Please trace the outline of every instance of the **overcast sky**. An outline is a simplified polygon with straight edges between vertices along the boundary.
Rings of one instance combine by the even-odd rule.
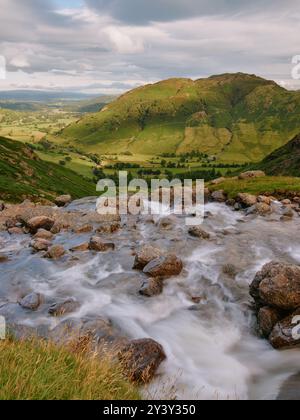
[[[0,81],[0,90],[25,88],[36,89],[64,89],[95,93],[119,93],[139,85],[171,77],[185,77],[198,78],[220,73],[240,71],[257,74],[295,88],[297,84],[291,77],[292,57],[300,54],[300,0],[214,0],[0,0],[1,9],[0,20],[0,54],[7,59],[7,79]]]

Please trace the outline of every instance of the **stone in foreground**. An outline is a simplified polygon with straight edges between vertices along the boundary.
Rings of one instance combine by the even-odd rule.
[[[155,341],[151,339],[142,339],[140,340],[133,340],[119,351],[118,356],[126,374],[132,381],[142,383],[147,383],[151,381],[160,365],[166,358],[166,356],[163,347]]]
[[[272,332],[269,339],[271,344],[275,349],[279,349],[298,348],[300,347],[300,308],[297,311],[285,318],[281,322],[277,323]]]
[[[115,245],[112,243],[103,242],[101,238],[95,236],[91,238],[89,244],[89,249],[93,251],[101,252],[112,251],[115,249]]]
[[[257,302],[262,304],[284,310],[291,311],[295,310],[300,307],[300,266],[292,265],[276,262],[272,262],[265,265],[262,269],[256,276],[250,288],[250,292]]]
[[[29,229],[30,233],[35,234],[37,233],[39,229],[43,229],[49,231],[51,230],[55,222],[53,219],[45,216],[36,216],[38,217],[31,218],[26,224]]]
[[[40,294],[38,293],[32,293],[22,298],[19,302],[19,304],[22,308],[34,311],[38,309],[42,302],[42,298]]]

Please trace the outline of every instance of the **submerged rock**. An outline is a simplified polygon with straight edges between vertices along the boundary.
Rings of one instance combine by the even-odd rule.
[[[160,295],[163,291],[163,280],[160,278],[151,278],[144,281],[140,290],[139,291],[140,295],[148,297],[152,297]]]
[[[54,303],[49,309],[49,314],[53,316],[62,316],[66,314],[74,312],[80,308],[80,305],[78,301],[72,298],[71,298],[59,303]]]
[[[160,365],[166,358],[166,356],[163,347],[155,341],[151,339],[142,339],[140,340],[134,340],[122,347],[118,354],[119,359],[123,367],[125,372],[129,379],[135,382],[146,383],[151,381]]]
[[[58,259],[62,257],[66,252],[63,246],[61,245],[52,245],[48,250],[47,255],[46,253],[46,258],[53,259]]]
[[[83,251],[81,252],[88,251],[89,249],[89,243],[87,242],[85,243],[83,243],[73,247],[73,248],[70,249],[71,252],[78,252]]]
[[[180,274],[183,268],[183,264],[181,259],[180,259],[175,255],[168,255],[166,256],[162,256],[153,260],[148,264],[144,267],[144,273],[152,277],[166,277],[175,276]]]
[[[150,245],[144,245],[136,254],[133,269],[138,269],[143,270],[145,266],[153,260],[163,255],[163,251]]]
[[[23,298],[18,302],[19,304],[22,308],[34,311],[38,309],[42,302],[42,296],[38,293],[31,293]]]
[[[189,232],[190,235],[194,237],[207,240],[210,239],[210,234],[200,227],[198,226],[193,226],[195,227],[191,227],[188,232]]]

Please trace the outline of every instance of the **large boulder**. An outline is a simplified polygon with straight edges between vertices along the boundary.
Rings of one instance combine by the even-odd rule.
[[[100,237],[94,236],[90,239],[89,245],[89,249],[93,251],[101,252],[112,251],[115,249],[115,245],[112,243],[104,242]]]
[[[26,225],[29,229],[30,233],[35,234],[36,234],[39,229],[44,229],[48,231],[50,231],[52,228],[55,222],[52,218],[45,216],[38,216],[32,218],[27,221]]]
[[[135,258],[133,269],[138,269],[143,270],[145,266],[153,260],[163,255],[163,252],[158,248],[154,247],[150,245],[146,245],[141,248],[141,249],[137,251]]]
[[[257,302],[269,306],[284,310],[291,311],[296,310],[300,305],[300,267],[295,265],[285,264],[277,262],[272,262],[265,265],[262,269],[256,276],[250,288],[250,292]]]
[[[155,341],[151,339],[142,339],[140,340],[133,340],[121,348],[118,354],[119,359],[123,367],[126,374],[132,381],[142,383],[147,383],[151,381],[160,365],[166,358],[166,356],[163,347]]]
[[[166,256],[162,256],[153,260],[148,264],[144,268],[143,272],[151,277],[167,277],[179,275],[183,269],[183,265],[182,260],[175,255],[168,255]]]
[[[66,206],[66,205],[71,203],[72,199],[73,198],[69,195],[64,195],[60,196],[55,199],[55,203],[58,207],[62,207]]]
[[[249,171],[242,173],[239,175],[239,179],[243,180],[246,179],[257,178],[264,177],[266,176],[265,172],[257,170],[258,171]]]
[[[300,308],[297,311],[282,320],[276,324],[269,338],[270,342],[274,348],[279,349],[284,349],[291,348],[300,347]]]

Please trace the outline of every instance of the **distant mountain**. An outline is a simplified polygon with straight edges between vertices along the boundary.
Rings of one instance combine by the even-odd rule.
[[[47,199],[53,199],[56,195],[70,193],[73,198],[79,198],[85,196],[95,195],[95,185],[90,181],[85,180],[83,177],[68,169],[58,165],[40,160],[38,157],[30,148],[19,142],[0,137],[0,198],[14,202],[21,202],[25,197],[32,198],[37,198],[43,196]]]
[[[70,101],[85,100],[95,98],[101,95],[92,94],[86,94],[78,92],[47,91],[37,90],[15,90],[11,91],[0,91],[0,101],[6,101],[45,102],[43,103],[62,101]]]
[[[268,156],[259,164],[255,166],[255,169],[262,169],[269,175],[292,176],[300,177],[300,133],[292,139],[292,140],[282,147],[276,150]]]
[[[71,144],[86,151],[101,153],[114,153],[125,152],[149,154],[175,153],[181,154],[195,150],[215,156],[222,162],[252,162],[259,161],[282,145],[300,131],[300,92],[288,91],[273,82],[251,75],[240,73],[236,74],[227,74],[194,81],[189,79],[172,79],[138,88],[123,95],[97,113],[85,116],[78,122],[67,127],[56,140],[57,142]]]

